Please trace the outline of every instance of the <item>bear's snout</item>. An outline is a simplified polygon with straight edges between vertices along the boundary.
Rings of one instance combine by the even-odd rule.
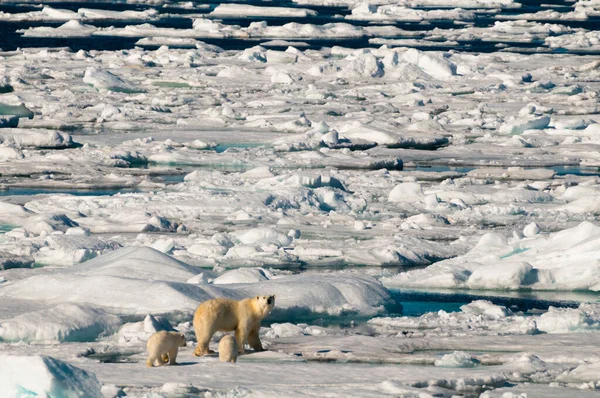
[[[269,297],[267,300],[267,304],[270,305],[272,304],[272,298]]]

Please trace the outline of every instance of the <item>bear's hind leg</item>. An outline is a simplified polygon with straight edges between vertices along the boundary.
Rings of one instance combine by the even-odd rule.
[[[161,366],[168,362],[167,361],[163,359],[164,355],[160,355],[156,361],[158,362],[158,366]]]
[[[209,349],[209,343],[210,339],[207,341],[198,342],[198,343],[194,351],[194,355],[197,356],[203,356],[209,354],[214,354],[215,352]]]
[[[253,327],[250,331],[248,335],[248,342],[250,346],[255,350],[253,351],[259,352],[264,351],[259,336],[259,332],[260,324],[256,325],[258,326]]]
[[[194,351],[194,356],[202,356],[208,354],[215,353],[209,349],[209,343],[216,330],[211,329],[207,330],[202,326],[197,328],[195,324],[194,327],[197,339],[197,345]]]

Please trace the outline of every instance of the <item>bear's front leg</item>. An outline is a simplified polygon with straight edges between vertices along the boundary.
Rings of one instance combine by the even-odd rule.
[[[246,342],[248,338],[248,333],[247,328],[239,326],[238,327],[235,331],[235,337],[238,347],[238,353],[241,355],[245,354],[245,349],[244,347]]]
[[[253,348],[255,352],[259,352],[264,351],[259,336],[260,323],[259,323],[253,327],[250,331],[248,337],[248,341],[249,345]]]
[[[170,351],[169,352],[168,354],[169,358],[169,365],[175,365],[177,364],[176,360],[178,352],[178,348],[176,347]]]

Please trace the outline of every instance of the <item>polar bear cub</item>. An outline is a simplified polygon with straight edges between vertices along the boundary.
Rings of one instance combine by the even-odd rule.
[[[248,343],[256,351],[264,351],[259,336],[260,323],[271,311],[275,304],[275,295],[268,296],[258,296],[241,300],[234,300],[222,298],[209,300],[200,304],[195,313],[193,320],[193,324],[197,339],[197,346],[193,355],[201,356],[212,353],[209,349],[209,342],[216,331],[235,331],[235,338],[239,354],[245,354],[244,344]]]
[[[168,362],[171,365],[175,365],[179,347],[186,347],[186,340],[184,334],[172,331],[159,331],[150,336],[147,342],[148,358],[146,362],[148,367],[153,367],[156,361],[159,367]]]
[[[218,346],[219,360],[222,362],[229,362],[234,363],[237,361],[238,351],[238,347],[237,343],[235,339],[232,335],[226,335],[221,338]]]

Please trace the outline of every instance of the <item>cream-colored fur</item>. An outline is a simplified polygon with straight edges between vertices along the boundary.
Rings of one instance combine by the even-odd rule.
[[[237,343],[235,339],[232,335],[226,335],[221,338],[218,346],[219,360],[222,362],[230,362],[234,363],[237,361],[238,351],[238,347]]]
[[[148,367],[153,367],[157,361],[159,366],[161,366],[168,362],[171,365],[175,365],[179,347],[186,347],[186,341],[185,337],[182,333],[170,331],[159,331],[150,336],[147,342],[148,358],[146,362]]]
[[[193,324],[197,339],[197,346],[194,352],[195,356],[202,356],[212,352],[208,348],[209,342],[216,331],[234,331],[239,354],[245,354],[244,346],[246,342],[256,351],[263,351],[262,345],[259,336],[260,323],[273,309],[275,301],[275,296],[255,296],[257,297],[235,300],[221,298],[209,300],[201,303],[194,315]]]

